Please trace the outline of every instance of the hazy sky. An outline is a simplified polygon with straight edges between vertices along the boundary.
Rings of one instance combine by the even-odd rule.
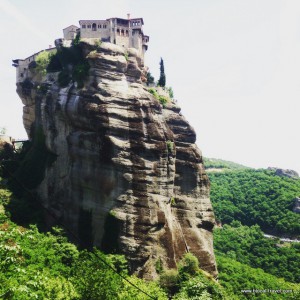
[[[117,16],[126,18],[128,12],[133,17],[144,17],[144,32],[150,36],[149,49],[146,56],[146,63],[157,79],[159,72],[159,59],[163,56],[168,85],[172,87],[184,114],[197,133],[197,143],[205,156],[230,160],[254,167],[275,166],[297,170],[300,174],[300,143],[299,139],[300,103],[300,0],[294,0],[150,0],[83,0],[53,0],[49,1],[31,0],[0,0],[0,31],[2,44],[0,59],[1,72],[0,76],[0,126],[7,127],[8,133],[16,137],[25,137],[22,121],[22,104],[15,91],[15,70],[11,65],[11,59],[24,58],[53,44],[54,39],[62,36],[62,29],[72,24],[78,25],[78,19],[104,19]]]

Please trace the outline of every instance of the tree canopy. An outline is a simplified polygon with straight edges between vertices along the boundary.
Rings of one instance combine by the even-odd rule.
[[[158,82],[158,86],[165,87],[166,85],[166,77],[164,67],[164,62],[162,58],[161,57],[160,64],[160,77]]]

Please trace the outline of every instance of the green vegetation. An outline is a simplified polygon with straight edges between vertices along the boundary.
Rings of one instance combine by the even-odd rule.
[[[164,62],[162,58],[161,57],[160,64],[160,77],[158,82],[158,86],[165,87],[166,83],[166,77],[164,69]]]
[[[27,228],[18,225],[10,221],[9,215],[4,208],[8,206],[13,197],[10,191],[4,188],[2,179],[0,190],[0,299],[7,299],[23,300],[40,299],[112,299],[148,299],[148,297],[132,286],[110,268],[106,264],[117,270],[125,278],[152,296],[158,299],[167,299],[165,292],[155,282],[149,283],[128,274],[127,269],[127,263],[123,256],[117,255],[105,255],[96,249],[91,252],[85,250],[79,251],[75,245],[68,242],[59,228],[53,228],[51,233],[40,233],[35,225],[31,225]]]
[[[129,57],[128,52],[125,52],[124,55],[127,62],[129,59]]]
[[[12,180],[10,173],[15,166],[13,179],[19,173],[18,181],[20,185],[14,187],[15,196],[5,188],[6,181],[0,179],[0,298],[21,300],[42,299],[96,299],[145,300],[150,298],[139,290],[140,289],[158,300],[168,300],[167,294],[172,295],[176,300],[195,299],[229,299],[223,288],[208,275],[199,269],[197,260],[191,253],[187,254],[179,264],[178,270],[164,270],[162,262],[158,260],[156,264],[157,271],[161,276],[161,280],[154,282],[148,282],[128,274],[127,262],[123,256],[115,254],[106,255],[95,249],[91,250],[91,211],[81,210],[79,221],[80,225],[79,232],[81,243],[92,251],[78,249],[75,245],[68,242],[60,228],[53,228],[51,232],[40,233],[36,225],[28,225],[36,220],[32,212],[42,214],[41,210],[37,209],[38,203],[34,204],[35,196],[27,189],[26,185],[36,186],[39,181],[35,181],[36,177],[42,178],[47,156],[47,151],[45,151],[44,137],[41,130],[37,130],[33,144],[25,143],[23,149],[18,156],[20,160],[16,165],[5,166],[11,168],[7,176]],[[111,211],[108,215],[105,232],[110,236],[105,239],[112,249],[116,243],[115,239],[118,235],[114,233],[113,226],[117,225],[115,212]],[[37,167],[37,175],[32,164],[34,160],[40,160],[41,165]],[[33,175],[33,181],[23,177],[31,171]],[[14,215],[15,221],[24,225],[20,226],[10,220],[10,215]],[[7,211],[15,202],[13,210]],[[137,287],[129,285],[128,280]],[[15,195],[21,195],[20,199]],[[42,154],[38,153],[38,148]]]
[[[147,83],[148,87],[149,85],[154,83],[155,79],[154,78],[150,72],[147,72]]]
[[[176,201],[175,197],[171,197],[171,201],[170,199],[171,203],[171,206],[175,206],[176,205]]]
[[[200,269],[197,258],[190,253],[186,254],[178,264],[178,269],[165,269],[160,258],[154,264],[160,277],[157,282],[146,282],[134,276],[129,276],[127,262],[123,256],[115,254],[106,254],[92,248],[91,210],[80,210],[79,225],[79,233],[82,246],[90,250],[79,250],[75,245],[68,242],[60,228],[54,228],[49,232],[41,233],[35,225],[28,225],[34,222],[40,225],[42,212],[37,197],[30,190],[37,186],[43,178],[45,169],[56,158],[46,148],[44,135],[40,127],[35,132],[33,142],[26,142],[19,154],[12,153],[2,161],[1,176],[6,176],[6,180],[0,179],[0,298],[7,299],[118,299],[149,299],[146,295],[128,283],[125,278],[150,295],[160,300],[172,299],[176,300],[199,299],[205,300],[270,299],[300,299],[299,289],[300,273],[300,243],[283,243],[276,239],[266,239],[260,227],[269,229],[273,221],[278,231],[278,224],[286,224],[286,233],[295,233],[298,229],[299,219],[291,218],[299,216],[291,212],[292,200],[300,191],[299,180],[276,176],[270,171],[249,169],[226,162],[226,171],[219,173],[210,173],[211,185],[211,195],[217,216],[223,223],[232,222],[214,230],[214,242],[217,258],[220,283],[216,282],[210,275]],[[108,215],[105,225],[107,252],[118,252],[118,235],[119,227],[115,212],[111,211]],[[167,151],[173,151],[173,141],[167,141]],[[175,205],[175,197],[170,197],[171,205]],[[284,289],[286,293],[269,292]],[[6,188],[7,183],[14,194]],[[152,93],[158,93],[153,88]]]
[[[171,152],[172,153],[174,149],[174,142],[173,142],[169,140],[167,140],[166,143],[168,152]]]
[[[286,299],[294,300],[300,298],[299,289],[299,285],[293,284],[269,274],[260,269],[256,269],[240,263],[231,258],[219,254],[217,257],[220,284],[225,288],[227,292],[233,294],[230,299],[237,299],[241,300],[248,299],[258,299],[262,300],[277,299],[275,300]],[[275,291],[284,290],[289,292],[283,293],[268,291],[271,290]],[[252,290],[258,290],[255,292]]]
[[[160,95],[158,97],[159,102],[160,102],[165,109],[166,105],[169,101],[169,99],[167,97]]]
[[[170,87],[168,88],[169,96],[172,100],[174,97],[174,93],[172,87]]]
[[[261,170],[254,170],[238,164],[221,160],[211,159],[203,159],[207,169],[219,169],[223,172],[208,172],[211,184],[211,199],[217,219],[224,224],[222,228],[215,228],[214,233],[214,245],[217,258],[220,282],[229,294],[234,294],[235,299],[299,299],[299,284],[294,284],[300,282],[300,269],[298,261],[300,260],[300,243],[285,243],[277,239],[268,239],[263,236],[263,231],[276,234],[283,234],[293,236],[299,236],[300,215],[292,212],[293,199],[300,194],[300,180],[276,176],[273,171]],[[269,290],[288,290],[287,293],[270,292]],[[249,290],[243,293],[242,290]]]
[[[157,100],[159,96],[156,89],[154,88],[149,88],[148,90],[149,94],[150,92]]]
[[[160,281],[160,285],[165,288],[168,292],[169,297],[174,297],[171,299],[182,300],[191,299],[198,300],[196,299],[211,300],[221,300],[232,299],[218,283],[209,275],[202,271],[199,267],[199,263],[196,257],[192,253],[187,253],[180,262],[178,266],[178,271],[174,269],[166,269],[161,272]]]
[[[37,73],[43,76],[47,74],[47,68],[53,56],[55,56],[56,52],[42,51],[37,56],[35,60],[36,64],[36,68],[35,69]]]
[[[84,85],[84,81],[88,75],[89,69],[90,67],[86,59],[83,54],[82,49],[80,45],[80,38],[78,35],[70,48],[62,47],[58,50],[54,56],[52,56],[47,68],[47,72],[60,72],[58,78],[58,82],[61,87],[66,87],[70,81],[77,82],[77,88],[82,88]]]
[[[223,223],[230,223],[235,220],[239,221],[243,224],[248,226],[258,224],[263,231],[267,232],[299,236],[300,228],[300,215],[293,212],[292,210],[294,198],[300,195],[300,180],[276,176],[273,171],[244,169],[235,171],[216,173],[209,173],[209,177],[211,182],[211,198],[217,219]]]
[[[159,95],[156,89],[154,88],[149,88],[148,91],[150,93],[161,103],[163,107],[166,107],[166,104],[171,100],[166,97],[162,95]]]
[[[219,169],[230,170],[249,169],[251,169],[250,168],[233,162],[219,159],[209,158],[203,158],[204,164],[207,171],[209,171],[209,169]]]
[[[239,221],[235,221],[230,225],[224,225],[222,229],[218,228],[214,230],[214,246],[217,253],[255,268],[261,268],[266,272],[276,276],[277,277],[281,277],[290,282],[300,283],[300,266],[298,262],[300,261],[300,243],[285,244],[276,239],[265,238],[261,230],[258,225],[252,226],[250,227],[241,225]]]

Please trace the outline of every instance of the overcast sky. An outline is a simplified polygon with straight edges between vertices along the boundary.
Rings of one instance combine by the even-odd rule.
[[[300,173],[300,158],[299,124],[300,116],[300,0],[153,0],[149,1],[145,0],[53,0],[49,1],[31,0],[0,0],[1,40],[0,71],[0,126],[6,126],[9,134],[19,138],[25,136],[22,121],[22,104],[15,91],[15,70],[11,65],[11,59],[24,58],[53,44],[54,39],[62,36],[62,29],[72,24],[77,25],[79,19],[104,19],[117,16],[126,18],[128,12],[133,17],[144,17],[144,32],[150,36],[149,50],[146,55],[146,63],[157,79],[159,72],[159,61],[161,56],[164,60],[168,86],[172,86],[184,114],[197,133],[197,143],[205,156],[235,161],[253,167],[263,167],[274,166],[293,169]]]

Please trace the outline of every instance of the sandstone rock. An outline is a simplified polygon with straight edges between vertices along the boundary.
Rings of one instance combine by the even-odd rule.
[[[194,130],[180,113],[180,107],[170,103],[165,108],[153,97],[141,83],[140,78],[144,67],[135,50],[128,49],[129,60],[125,59],[123,48],[106,42],[97,47],[85,40],[81,45],[90,65],[89,75],[82,89],[78,89],[71,82],[67,88],[60,88],[56,80],[45,79],[49,85],[48,92],[44,95],[39,94],[33,89],[26,94],[19,83],[17,91],[25,106],[23,118],[25,127],[29,135],[32,124],[43,128],[48,149],[57,155],[57,161],[47,168],[45,178],[38,188],[38,192],[45,206],[83,241],[90,243],[108,252],[120,252],[125,254],[130,263],[131,271],[141,276],[149,279],[157,277],[155,264],[159,259],[165,267],[173,268],[186,252],[190,251],[198,257],[202,268],[215,276],[217,273],[213,247],[212,229],[215,221],[209,196],[209,181],[204,169],[201,152],[195,144],[196,136]]]
[[[283,169],[271,167],[269,167],[268,170],[275,171],[275,174],[279,176],[283,176],[291,178],[299,178],[299,174],[296,171],[287,169]]]
[[[300,197],[297,197],[293,200],[294,202],[293,212],[298,213],[300,213]]]

